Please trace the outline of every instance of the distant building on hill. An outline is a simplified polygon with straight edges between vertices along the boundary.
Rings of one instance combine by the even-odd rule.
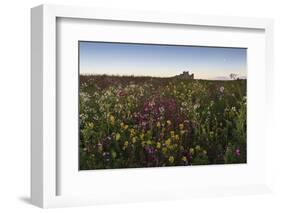
[[[183,73],[179,75],[174,76],[177,78],[184,79],[194,79],[194,74],[192,73],[193,74],[189,74],[189,71],[183,71]]]

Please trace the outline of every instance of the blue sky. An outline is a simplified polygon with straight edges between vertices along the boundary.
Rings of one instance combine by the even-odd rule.
[[[234,73],[241,77],[246,77],[247,63],[247,49],[243,48],[226,48],[190,46],[165,45],[147,44],[114,43],[106,42],[84,42],[79,41],[80,49],[80,74],[99,74],[122,75],[148,76],[165,77],[170,77],[182,73],[182,71],[187,70],[194,74],[196,79],[228,79],[230,74]]]

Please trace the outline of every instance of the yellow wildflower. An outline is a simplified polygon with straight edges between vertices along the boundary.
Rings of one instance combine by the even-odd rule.
[[[109,119],[111,124],[114,125],[115,123],[115,117],[112,115],[110,115]]]
[[[140,138],[142,141],[144,139],[144,135],[145,134],[141,133]]]
[[[179,124],[180,131],[181,130],[183,130],[184,126],[184,124]]]
[[[171,139],[170,138],[166,140],[165,143],[168,148],[171,144]]]
[[[168,150],[165,146],[164,148],[163,146],[162,151],[165,155],[166,154]]]
[[[87,127],[91,129],[95,128],[94,127],[94,124],[92,122],[88,122],[90,123],[87,123]]]
[[[187,160],[187,159],[184,155],[182,158],[182,161],[186,162]]]
[[[198,152],[201,148],[198,144],[195,148]]]
[[[116,141],[119,141],[121,136],[119,133],[116,133],[115,138]]]
[[[177,133],[175,136],[175,140],[179,140],[179,135]]]
[[[128,146],[129,142],[127,141],[125,141],[124,144],[123,148],[121,149],[125,150]]]
[[[194,150],[195,149],[191,148],[190,147],[189,152],[192,156],[194,154]]]
[[[169,161],[172,165],[174,161],[174,157],[172,156],[169,157]]]
[[[174,131],[170,131],[171,137],[174,137],[175,132]]]
[[[136,137],[133,137],[132,139],[132,143],[136,143]]]
[[[125,125],[124,128],[125,130],[128,129],[128,125]]]
[[[135,135],[135,131],[132,127],[130,130],[131,136]]]
[[[124,123],[122,121],[120,124],[121,129],[122,128],[124,128]]]
[[[157,142],[156,148],[159,149],[161,148],[161,143],[159,142]]]
[[[159,121],[158,121],[156,126],[157,126],[159,129],[161,125]]]

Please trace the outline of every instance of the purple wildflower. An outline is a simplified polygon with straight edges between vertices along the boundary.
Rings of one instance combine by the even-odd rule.
[[[240,149],[238,147],[235,151],[236,156],[240,156]]]

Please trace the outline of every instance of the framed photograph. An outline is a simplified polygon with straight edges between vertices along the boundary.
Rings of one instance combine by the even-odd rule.
[[[179,166],[211,165],[224,164],[247,163],[247,98],[246,94],[247,80],[247,49],[236,47],[212,47],[138,43],[126,43],[86,41],[79,41],[79,135],[79,170],[85,170]],[[193,72],[181,71],[188,65]]]
[[[45,5],[31,9],[32,95],[31,199],[33,204],[42,207],[52,207],[124,202],[138,202],[148,200],[183,199],[189,197],[235,195],[270,192],[270,138],[272,99],[273,22],[269,19],[205,16],[198,16],[183,14],[165,14],[141,11],[125,11]]]

